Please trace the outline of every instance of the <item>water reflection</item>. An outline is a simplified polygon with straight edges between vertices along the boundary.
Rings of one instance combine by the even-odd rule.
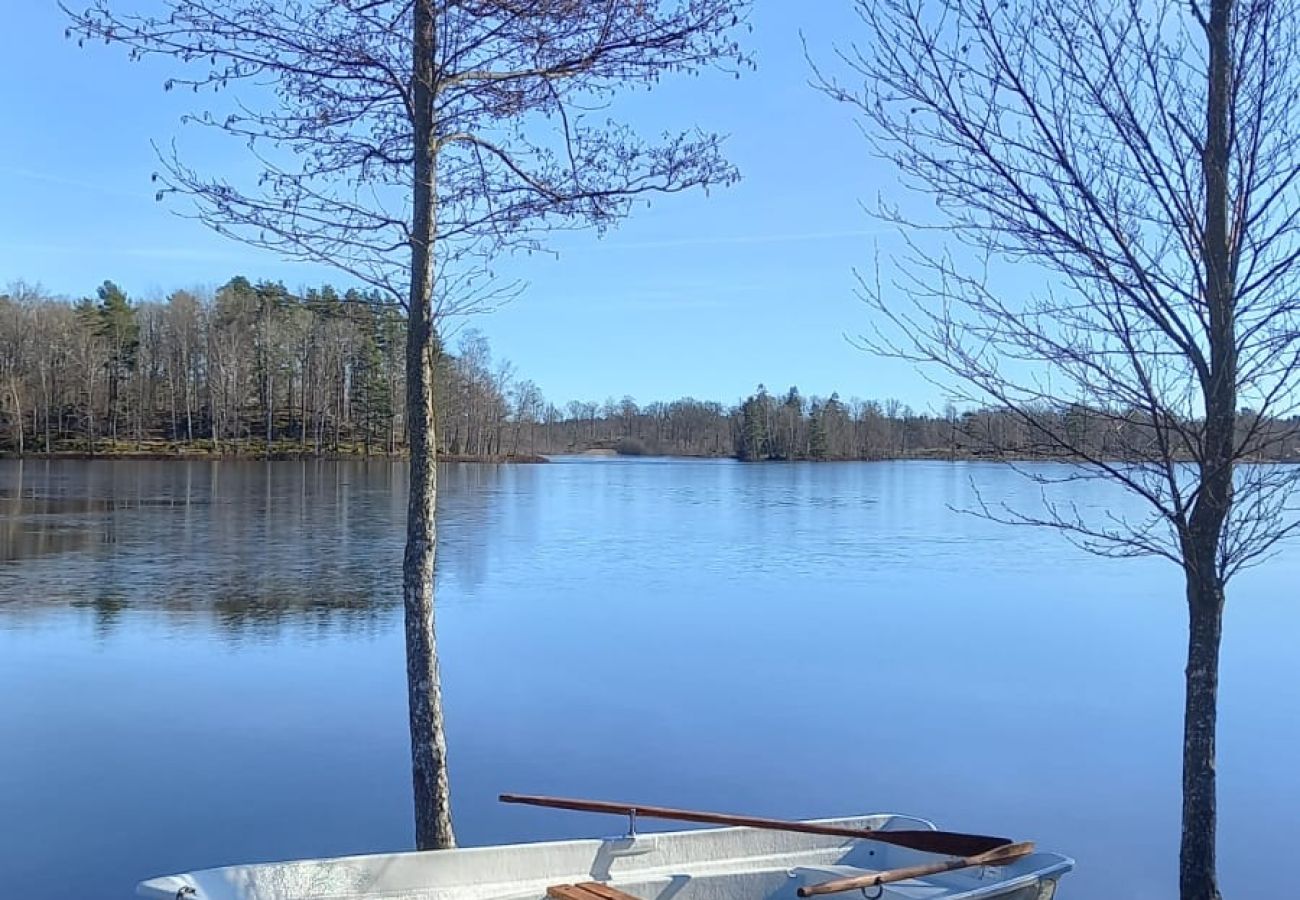
[[[12,623],[49,616],[65,606],[93,611],[95,633],[110,635],[126,609],[148,610],[177,624],[213,628],[228,638],[272,637],[289,624],[309,633],[370,631],[400,603],[400,575],[406,491],[406,466],[391,462],[254,463],[82,461],[0,461],[0,613]],[[485,529],[507,530],[514,542],[526,540],[538,521],[536,504],[513,504],[503,511],[500,497],[515,493],[530,476],[526,466],[501,473],[499,467],[460,465],[441,468],[439,578],[469,588],[486,580],[492,551],[503,546],[499,536],[489,541]]]
[[[111,634],[125,610],[144,610],[179,627],[211,627],[228,639],[272,638],[286,627],[301,626],[304,634],[366,632],[391,617],[399,602],[407,472],[400,462],[0,461],[0,613],[12,623],[49,616],[66,606],[93,610],[97,634]],[[479,592],[515,571],[514,563],[542,549],[541,565],[563,571],[566,584],[591,583],[616,591],[630,580],[650,590],[682,572],[816,581],[849,567],[961,565],[976,545],[996,546],[1007,535],[980,522],[934,527],[935,515],[970,498],[967,477],[950,466],[738,465],[725,461],[674,462],[567,459],[544,466],[453,465],[440,467],[438,582],[440,604],[472,601]],[[1006,482],[1009,490],[1027,490],[1023,483]]]

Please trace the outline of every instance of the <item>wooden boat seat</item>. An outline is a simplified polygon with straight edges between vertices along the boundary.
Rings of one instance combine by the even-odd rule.
[[[605,884],[597,882],[582,882],[584,883],[554,885],[547,888],[547,896],[555,900],[640,900],[634,896]]]

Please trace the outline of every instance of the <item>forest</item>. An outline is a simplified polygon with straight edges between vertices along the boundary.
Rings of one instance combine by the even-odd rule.
[[[177,290],[162,300],[135,301],[108,280],[92,296],[70,301],[20,281],[0,292],[0,452],[9,455],[235,455],[272,457],[397,455],[405,451],[404,390],[405,319],[399,309],[366,292],[322,286],[293,294],[283,285],[239,276],[215,290]],[[593,401],[548,402],[537,385],[494,356],[485,336],[467,328],[439,347],[435,384],[438,452],[447,459],[495,460],[600,450],[623,454],[734,457],[744,460],[1060,457],[1064,439],[1104,458],[1141,445],[1142,416],[1080,405],[1040,411],[1033,426],[1010,412],[992,407],[920,413],[897,400],[806,396],[794,387],[775,395],[760,384],[755,393],[732,404],[688,398],[639,404],[632,396]],[[1242,426],[1272,433],[1270,459],[1289,459],[1297,456],[1296,420],[1257,422],[1245,413]]]

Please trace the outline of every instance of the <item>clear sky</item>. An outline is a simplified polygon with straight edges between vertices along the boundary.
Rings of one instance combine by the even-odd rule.
[[[729,134],[728,149],[744,180],[732,188],[659,199],[603,238],[584,233],[561,235],[551,244],[559,256],[507,260],[501,271],[527,281],[527,291],[509,306],[469,322],[487,335],[497,356],[508,358],[554,402],[629,394],[642,401],[690,396],[733,402],[762,382],[776,392],[796,384],[803,393],[902,399],[922,409],[940,406],[939,393],[903,363],[869,357],[845,338],[869,328],[869,310],[854,296],[854,265],[870,265],[876,249],[894,242],[861,207],[881,195],[902,194],[889,167],[871,157],[851,115],[811,89],[800,33],[818,58],[828,58],[834,42],[854,35],[855,21],[847,3],[757,0],[748,41],[759,69],[742,77],[685,78],[629,100],[625,119],[695,125]],[[178,287],[221,284],[234,274],[281,280],[292,288],[329,280],[346,288],[347,279],[324,269],[289,262],[214,235],[154,200],[152,141],[163,145],[184,132],[178,118],[195,107],[193,95],[161,90],[168,65],[128,63],[120,48],[79,47],[63,37],[64,20],[53,0],[22,0],[9,9],[0,36],[0,107],[7,113],[0,148],[0,283],[23,277],[62,294],[82,296],[110,278],[138,298],[159,297]],[[240,145],[229,141],[221,156],[203,160],[206,169],[244,166]]]

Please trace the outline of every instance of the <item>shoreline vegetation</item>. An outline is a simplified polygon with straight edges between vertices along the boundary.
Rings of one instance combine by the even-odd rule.
[[[653,452],[642,444],[620,442],[611,446],[596,446],[549,451],[545,454],[524,452],[495,455],[439,454],[436,461],[442,464],[521,465],[547,464],[556,456],[574,456],[596,458],[668,458],[686,460],[735,460],[745,462],[810,462],[815,463],[916,461],[1026,463],[1087,463],[1087,459],[1047,453],[982,453],[970,449],[920,448],[903,454],[866,457],[770,457],[747,461],[734,453]],[[50,461],[55,460],[110,461],[233,461],[256,462],[311,461],[401,461],[408,456],[403,448],[393,453],[373,451],[369,453],[358,447],[330,450],[319,454],[292,447],[273,447],[268,454],[264,444],[253,442],[236,446],[227,443],[219,453],[205,446],[160,445],[155,441],[141,446],[99,446],[94,450],[61,447],[49,452],[30,450],[20,456],[11,449],[0,450],[0,460]],[[1258,462],[1285,464],[1300,462],[1300,456],[1261,458]],[[1121,458],[1107,458],[1105,462],[1126,462]]]
[[[327,286],[291,291],[281,284],[236,277],[215,290],[180,290],[158,299],[132,300],[113,282],[103,282],[93,296],[71,301],[20,281],[0,291],[0,457],[182,459],[352,459],[404,457],[406,449],[404,346],[407,326],[401,310],[371,294]],[[443,462],[542,462],[546,456],[590,453],[761,461],[836,460],[1145,461],[1139,448],[1157,445],[1146,413],[1076,404],[1036,410],[1031,424],[1011,409],[987,407],[918,412],[900,401],[802,395],[796,386],[778,395],[763,387],[733,405],[687,398],[641,404],[630,396],[558,404],[546,400],[538,386],[494,355],[484,335],[467,329],[450,348],[438,341],[435,383],[436,451]],[[1264,419],[1241,411],[1239,426],[1263,452],[1258,461],[1300,461],[1300,419]]]
[[[0,459],[37,461],[52,460],[114,461],[120,460],[167,461],[329,461],[401,460],[408,456],[404,451],[391,454],[384,452],[374,452],[367,454],[345,450],[331,451],[319,454],[293,449],[278,449],[273,447],[269,453],[262,446],[250,445],[245,447],[224,449],[218,453],[203,447],[188,447],[162,448],[158,446],[109,448],[99,447],[94,453],[84,449],[57,449],[47,453],[43,451],[29,451],[20,456],[11,450],[0,451]],[[549,462],[545,456],[525,453],[496,456],[439,455],[438,463],[501,464],[537,464]]]
[[[226,446],[217,454],[209,446],[161,446],[155,441],[142,446],[98,446],[95,451],[65,447],[49,451],[28,449],[21,457],[11,449],[0,451],[0,459],[20,459],[38,462],[45,460],[147,460],[151,462],[204,462],[316,462],[338,462],[343,459],[358,462],[407,459],[406,449],[392,453],[364,453],[359,449],[340,449],[318,454],[289,447],[274,447],[267,453],[264,445],[252,441],[239,446]],[[737,454],[653,453],[642,446],[591,446],[542,454],[516,453],[475,457],[465,454],[438,454],[438,463],[501,464],[538,464],[551,462],[551,457],[587,457],[595,459],[659,458],[678,459],[738,459]],[[1062,457],[1023,455],[955,453],[942,449],[914,450],[898,457],[810,458],[744,460],[744,462],[839,462],[878,463],[908,460],[934,460],[938,462],[1072,462]]]

